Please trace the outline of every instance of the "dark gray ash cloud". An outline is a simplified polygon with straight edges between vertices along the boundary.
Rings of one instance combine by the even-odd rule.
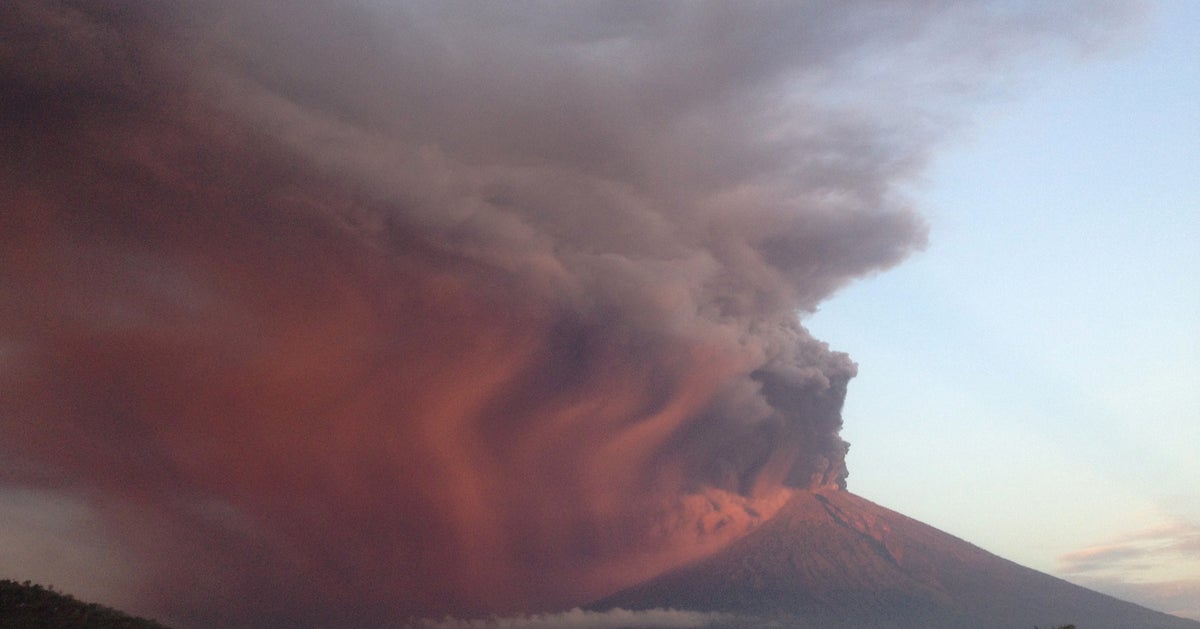
[[[118,549],[133,610],[196,626],[228,623],[371,625],[399,617],[527,611],[574,605],[711,551],[770,515],[783,489],[845,484],[840,408],[855,364],[810,336],[797,318],[851,280],[888,268],[924,245],[926,228],[897,189],[920,169],[969,96],[993,87],[1009,60],[1070,44],[1094,47],[1123,13],[1116,3],[984,6],[971,2],[837,3],[247,3],[49,2],[17,0],[0,7],[0,450],[4,487],[87,506],[104,542]],[[68,574],[83,587],[104,579],[100,565],[92,575]]]

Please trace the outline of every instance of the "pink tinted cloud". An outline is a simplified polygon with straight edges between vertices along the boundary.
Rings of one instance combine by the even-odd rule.
[[[907,106],[884,112],[840,108],[793,86],[820,87],[880,51],[936,50],[960,39],[943,21],[961,15],[924,2],[898,12],[867,3],[830,13],[804,5],[559,5],[532,19],[507,7],[415,2],[389,10],[349,4],[62,2],[13,1],[0,8],[0,447],[4,487],[82,506],[119,558],[96,561],[92,583],[120,576],[131,609],[185,625],[380,625],[405,616],[529,611],[578,604],[711,551],[758,524],[788,489],[845,484],[840,410],[855,364],[809,335],[796,317],[848,282],[897,263],[924,244],[925,227],[896,189],[920,167],[938,134]],[[1040,31],[1053,16],[1022,21],[984,11],[968,24],[993,47],[967,65],[988,69],[1010,34]]]

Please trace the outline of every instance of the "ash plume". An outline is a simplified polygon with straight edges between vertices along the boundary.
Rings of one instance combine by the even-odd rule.
[[[814,4],[504,3],[43,2],[16,0],[0,8],[0,461],[3,487],[89,506],[91,541],[117,547],[131,610],[189,624],[378,624],[399,618],[562,609],[712,551],[769,516],[787,490],[845,485],[840,409],[855,364],[810,336],[797,318],[848,281],[887,268],[923,245],[926,228],[896,189],[915,174],[954,116],[952,105],[920,106],[928,92],[965,94],[987,85],[998,59],[1062,38],[1087,44],[1106,33],[1104,20],[952,2]],[[104,576],[71,574],[81,592]]]

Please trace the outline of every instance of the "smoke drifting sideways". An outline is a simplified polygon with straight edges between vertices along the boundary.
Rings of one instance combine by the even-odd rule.
[[[82,575],[77,561],[55,581],[85,590],[118,574],[130,610],[186,625],[383,624],[401,618],[564,609],[710,552],[769,516],[791,490],[845,485],[840,410],[855,364],[810,336],[797,319],[848,281],[887,268],[923,245],[926,229],[899,193],[954,118],[955,100],[991,85],[999,62],[1051,42],[1095,43],[1120,11],[1086,3],[1095,20],[1080,20],[1075,7],[983,7],[973,3],[500,3],[42,2],[15,0],[0,9],[0,489],[85,507],[93,522],[77,543],[104,546],[109,561]]]
[[[631,629],[640,628],[655,629],[713,627],[735,627],[751,629],[757,627],[779,627],[779,623],[767,619],[716,612],[700,612],[668,609],[630,610],[618,608],[602,612],[587,611],[575,608],[568,611],[509,617],[493,617],[485,619],[463,620],[448,618],[441,621],[423,620],[410,623],[414,629],[568,629],[576,627],[586,629]]]

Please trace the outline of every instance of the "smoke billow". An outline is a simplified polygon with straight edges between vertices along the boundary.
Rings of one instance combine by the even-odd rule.
[[[755,4],[501,3],[43,2],[16,0],[0,8],[0,454],[3,487],[87,507],[86,544],[105,544],[109,564],[59,579],[86,585],[118,573],[133,610],[189,624],[377,624],[404,617],[562,609],[709,552],[770,515],[791,488],[845,485],[840,407],[855,364],[810,336],[797,319],[849,280],[889,267],[923,245],[925,229],[896,188],[917,171],[952,113],[936,96],[972,91],[997,58],[1060,29],[1086,41],[1104,30],[1065,11],[1053,16],[956,2]]]

